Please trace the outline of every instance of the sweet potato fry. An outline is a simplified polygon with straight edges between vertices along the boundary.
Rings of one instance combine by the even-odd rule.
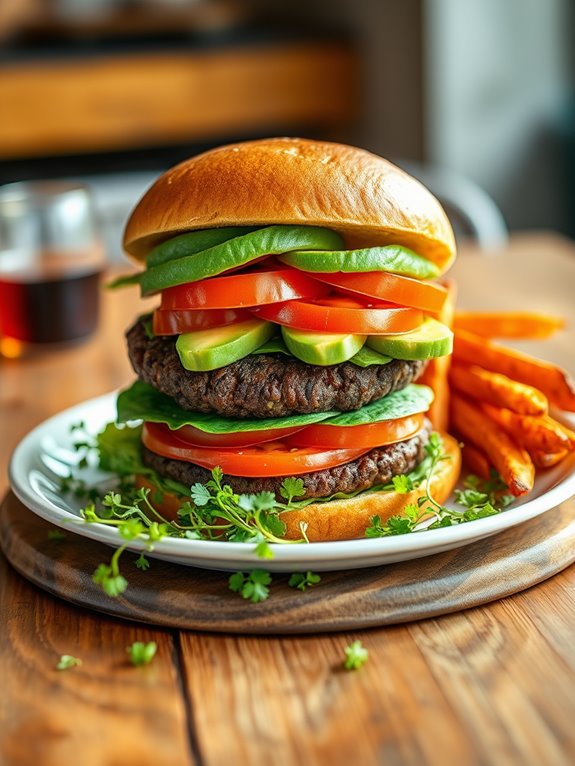
[[[570,439],[565,429],[558,423],[548,416],[537,417],[525,415],[518,415],[506,409],[497,408],[483,402],[479,405],[492,421],[502,428],[519,444],[526,449],[531,451],[551,453],[559,452],[566,449],[571,449]]]
[[[548,409],[547,397],[535,388],[513,380],[501,374],[488,371],[476,366],[466,366],[457,364],[450,367],[449,379],[452,386],[468,396],[484,401],[497,407],[503,407],[519,414],[532,415],[542,415],[547,413]]]
[[[562,461],[569,453],[567,450],[554,453],[548,453],[536,451],[530,452],[530,455],[536,468],[541,468],[543,469],[551,467]]]
[[[455,313],[454,327],[456,331],[462,330],[474,333],[482,337],[491,338],[514,339],[541,339],[549,337],[559,330],[564,328],[565,322],[562,317],[530,312],[487,312],[459,311]]]
[[[535,358],[523,353],[501,346],[474,334],[461,330],[455,334],[453,356],[456,361],[478,366],[507,376],[512,379],[535,387],[546,395],[550,402],[565,410],[575,411],[575,382],[565,371],[553,364]]]
[[[442,431],[447,431],[449,414],[449,388],[447,378],[451,361],[451,356],[434,358],[429,361],[419,381],[433,389],[435,395],[434,400],[427,414],[435,429]],[[448,291],[448,296],[438,317],[439,320],[450,327],[452,326],[456,297],[456,284],[453,280],[445,279],[444,284]]]
[[[451,410],[452,426],[468,441],[474,446],[484,450],[492,464],[499,473],[513,495],[518,496],[526,494],[533,488],[535,472],[534,465],[527,451],[515,443],[505,430],[492,421],[477,407],[460,396],[452,394],[451,399]]]
[[[490,480],[490,464],[488,459],[484,453],[478,448],[468,442],[463,445],[462,453],[463,462],[468,470],[473,474],[474,474],[485,480]]]

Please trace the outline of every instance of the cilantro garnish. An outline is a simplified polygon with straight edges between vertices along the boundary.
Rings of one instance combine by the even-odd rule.
[[[344,663],[345,670],[356,670],[362,667],[367,662],[369,655],[368,651],[362,644],[361,640],[356,640],[344,649],[345,655]]]
[[[147,643],[136,641],[130,645],[127,649],[130,661],[135,666],[140,666],[149,664],[153,659],[157,650],[157,644],[153,641]]]
[[[269,586],[272,580],[270,573],[264,570],[257,569],[246,573],[240,571],[235,573],[230,576],[228,581],[230,590],[240,595],[251,602],[256,603],[266,600],[269,596]]]
[[[61,656],[58,662],[55,667],[60,671],[64,670],[68,670],[82,665],[82,660],[71,655],[66,654]]]
[[[288,586],[304,591],[309,587],[317,585],[321,580],[320,576],[310,571],[304,573],[298,572],[291,575],[288,581]]]
[[[391,517],[383,524],[379,516],[374,516],[365,533],[366,537],[379,537],[406,534],[416,531],[420,522],[431,516],[435,518],[425,529],[432,529],[456,525],[498,514],[508,506],[514,499],[511,495],[503,493],[507,486],[495,472],[489,482],[484,482],[476,476],[468,476],[464,483],[464,489],[455,491],[456,502],[463,507],[463,510],[452,509],[440,504],[432,497],[430,488],[433,475],[438,464],[450,457],[443,450],[441,438],[434,432],[425,448],[428,463],[425,481],[425,491],[416,504],[408,504],[402,513]],[[392,481],[395,491],[406,494],[417,485],[408,475],[394,477]]]

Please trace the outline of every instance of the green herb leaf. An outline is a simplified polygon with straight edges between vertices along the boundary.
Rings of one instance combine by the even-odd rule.
[[[280,495],[290,503],[293,499],[301,496],[305,494],[305,489],[304,482],[301,478],[291,477],[286,477],[283,481],[280,487]]]
[[[401,494],[405,494],[413,489],[413,485],[408,475],[404,474],[392,477],[392,481],[395,492]]]
[[[271,576],[266,570],[253,570],[247,573],[237,572],[231,575],[228,581],[230,590],[238,593],[245,599],[255,603],[265,600],[269,597],[269,586],[272,580]]]
[[[78,658],[71,655],[63,654],[56,665],[56,669],[60,671],[64,670],[68,670],[82,665],[82,660]]]
[[[304,573],[298,572],[291,575],[288,581],[288,586],[304,591],[308,588],[318,584],[321,580],[320,576],[310,571]]]
[[[260,558],[265,559],[274,559],[274,553],[272,549],[268,543],[264,540],[257,544],[254,550],[255,554]]]
[[[362,667],[367,662],[369,655],[368,651],[362,644],[361,640],[356,640],[344,649],[345,654],[344,665],[345,669],[350,670],[356,670]]]
[[[417,481],[413,480],[414,474],[394,477],[391,485],[397,492],[407,492],[415,486],[419,486],[419,478],[425,480],[425,491],[415,504],[407,505],[402,514],[393,516],[383,524],[379,516],[371,517],[370,524],[366,529],[365,536],[371,538],[398,535],[419,531],[418,526],[426,518],[431,516],[433,520],[425,529],[434,529],[447,527],[491,516],[501,512],[509,503],[509,496],[502,492],[506,488],[497,474],[487,483],[474,476],[467,477],[464,490],[455,490],[455,500],[465,510],[452,509],[437,503],[430,493],[431,480],[439,462],[450,458],[443,450],[443,445],[439,434],[433,433],[424,449],[427,456],[420,466],[425,465],[426,475],[421,474]]]
[[[120,574],[114,574],[113,567],[102,563],[97,568],[93,574],[92,579],[96,584],[100,585],[106,594],[111,597],[117,597],[125,591],[128,585],[127,580]]]
[[[149,664],[153,659],[157,650],[157,644],[153,641],[146,643],[137,641],[131,644],[127,649],[130,661],[135,666],[140,666]]]
[[[142,571],[147,571],[150,567],[150,563],[147,557],[142,553],[141,553],[135,562],[136,567]]]

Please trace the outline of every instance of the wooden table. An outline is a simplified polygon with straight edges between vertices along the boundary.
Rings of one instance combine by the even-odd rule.
[[[418,623],[357,633],[285,638],[239,637],[156,629],[125,623],[72,607],[29,585],[0,558],[0,762],[6,766],[63,766],[177,766],[191,764],[410,764],[554,764],[571,764],[575,757],[575,650],[575,571],[574,567],[528,591],[481,608]],[[105,294],[100,332],[87,343],[49,355],[0,363],[0,393],[2,432],[0,443],[0,489],[7,489],[6,466],[11,451],[21,437],[40,421],[66,407],[129,382],[132,376],[123,348],[122,330],[141,308],[134,294]],[[463,306],[539,309],[563,313],[575,327],[575,245],[552,235],[515,236],[505,252],[487,257],[466,247],[455,269]],[[571,330],[535,349],[575,370],[575,333]],[[135,669],[126,663],[126,647],[136,640],[158,642],[158,654],[150,666]],[[358,672],[341,671],[343,649],[357,637],[370,651],[369,662]],[[60,673],[53,668],[60,655],[68,653],[83,658],[83,667]]]

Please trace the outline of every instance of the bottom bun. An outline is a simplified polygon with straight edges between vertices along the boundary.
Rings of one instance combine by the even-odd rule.
[[[391,517],[402,513],[406,506],[417,503],[418,499],[424,495],[427,488],[424,483],[420,487],[404,494],[383,491],[359,495],[352,498],[314,503],[302,509],[284,511],[279,516],[286,526],[285,540],[295,540],[301,538],[301,523],[307,524],[306,535],[310,542],[322,542],[351,539],[364,537],[366,528],[371,525],[371,518],[378,516],[383,524]],[[461,466],[461,453],[457,440],[446,434],[442,434],[444,449],[449,458],[438,463],[430,482],[430,493],[436,502],[443,504],[451,494],[458,480]],[[165,492],[162,503],[152,503],[156,509],[169,520],[177,519],[177,512],[183,501]],[[139,476],[135,478],[137,486],[151,489],[151,497],[156,488],[143,477]]]

